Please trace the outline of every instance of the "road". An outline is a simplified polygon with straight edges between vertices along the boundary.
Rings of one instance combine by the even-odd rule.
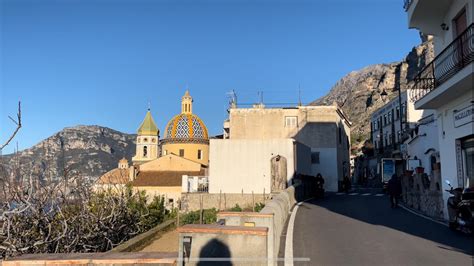
[[[389,200],[387,196],[365,191],[354,195],[343,195],[331,194],[324,199],[314,200],[304,203],[298,208],[294,225],[293,240],[294,258],[310,258],[310,263],[295,263],[295,265],[458,265],[473,265],[473,252],[474,238],[451,230],[445,226],[415,215],[401,208],[391,209],[389,205]]]

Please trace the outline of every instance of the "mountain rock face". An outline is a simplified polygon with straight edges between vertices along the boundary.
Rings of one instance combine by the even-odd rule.
[[[7,155],[0,157],[0,163],[10,169],[21,169],[22,174],[31,174],[41,176],[43,179],[50,178],[54,179],[65,174],[63,169],[67,169],[79,175],[85,181],[94,181],[103,174],[111,169],[116,168],[120,159],[124,157],[130,161],[135,152],[135,135],[123,133],[109,128],[97,126],[75,126],[77,127],[66,128],[32,147],[28,149],[21,151],[14,155]]]
[[[398,96],[397,88],[401,88],[402,92],[413,85],[411,81],[416,75],[421,70],[434,58],[433,44],[431,38],[421,38],[424,42],[418,46],[413,48],[402,61],[385,64],[379,64],[368,66],[360,70],[351,72],[336,83],[327,95],[309,104],[312,105],[330,105],[337,104],[346,113],[353,124],[351,131],[351,135],[353,148],[359,147],[365,140],[369,138],[370,130],[370,115],[384,104],[380,94],[385,90],[390,100]]]

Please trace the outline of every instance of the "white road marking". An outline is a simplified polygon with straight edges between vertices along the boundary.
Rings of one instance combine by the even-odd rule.
[[[336,193],[336,195],[344,195],[346,193]]]
[[[285,243],[285,261],[284,265],[287,266],[293,266],[294,264],[292,259],[290,258],[293,258],[293,238],[294,224],[296,216],[297,211],[302,202],[299,202],[294,208],[291,214],[287,229],[287,231]]]
[[[359,195],[359,193],[352,193],[348,195],[351,195],[349,196]]]
[[[386,195],[384,194],[377,194],[374,196],[380,197]]]
[[[368,196],[373,194],[370,193],[364,193],[366,194],[362,194],[362,196]]]

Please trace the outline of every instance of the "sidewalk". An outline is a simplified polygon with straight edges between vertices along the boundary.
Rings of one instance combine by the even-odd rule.
[[[138,252],[178,252],[178,242],[179,234],[176,229],[175,230],[169,231],[163,234],[158,234],[156,238],[148,245]]]

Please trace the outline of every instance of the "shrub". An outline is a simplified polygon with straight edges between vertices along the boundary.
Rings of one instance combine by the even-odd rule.
[[[255,212],[260,212],[265,206],[265,204],[263,203],[257,203],[255,206]]]
[[[238,212],[242,212],[242,208],[237,204],[235,206],[230,209],[230,211]]]

